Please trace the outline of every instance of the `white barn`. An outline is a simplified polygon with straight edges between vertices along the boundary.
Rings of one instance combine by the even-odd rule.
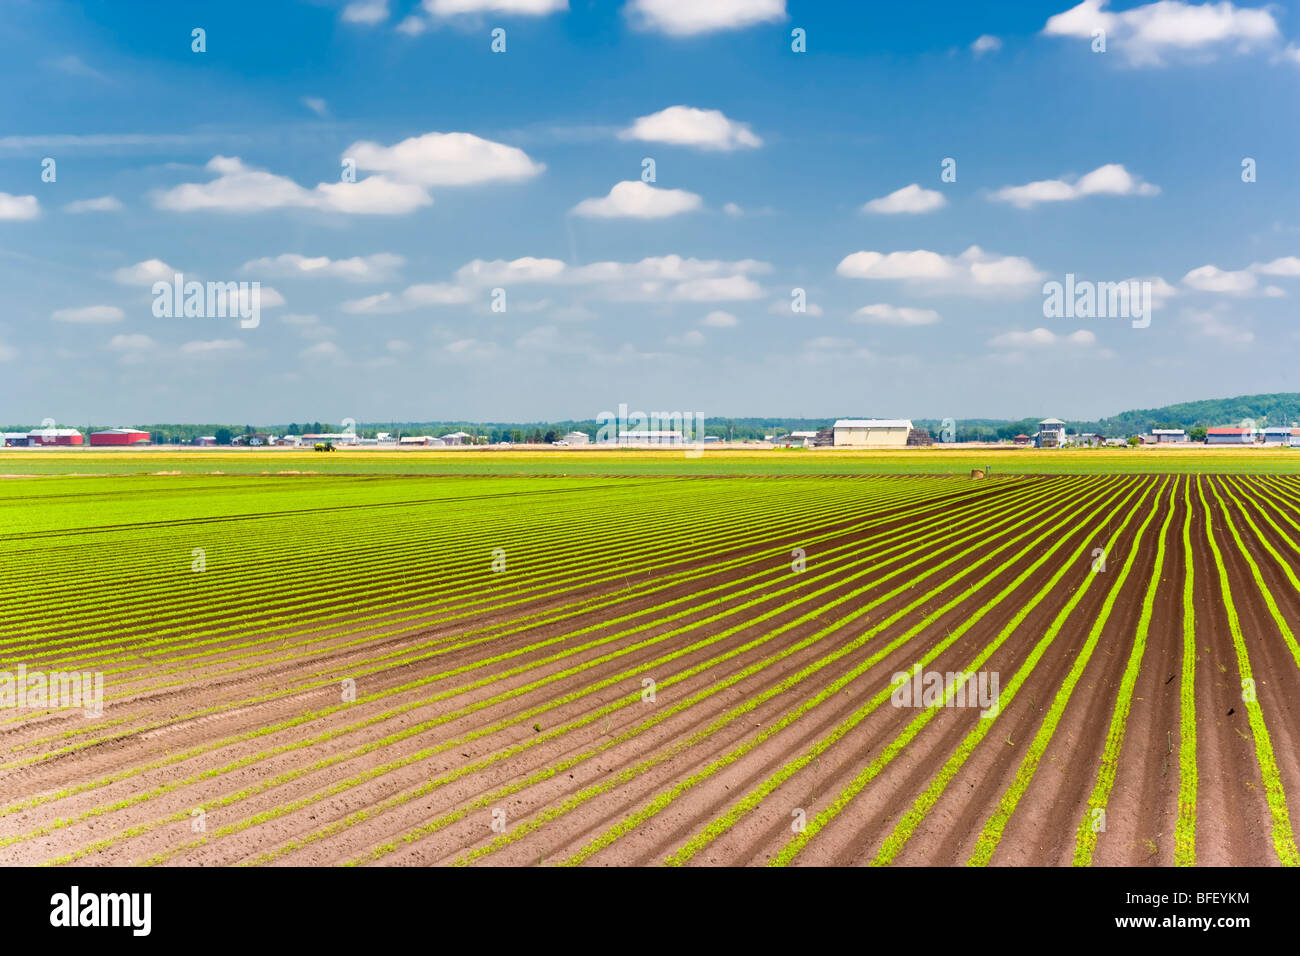
[[[835,422],[833,428],[835,446],[866,446],[900,448],[906,447],[908,437],[913,427],[911,420],[893,419],[842,419]]]

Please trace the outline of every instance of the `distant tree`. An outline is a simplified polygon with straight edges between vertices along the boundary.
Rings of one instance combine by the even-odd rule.
[[[549,444],[557,440],[558,438],[557,432],[553,429],[552,429],[545,432],[543,439],[544,442]]]
[[[1202,426],[1198,426],[1191,429],[1188,433],[1189,439],[1193,442],[1205,442],[1207,435],[1207,429]]]
[[[1135,447],[1141,444],[1141,437],[1134,435],[1128,438],[1127,441],[1128,446]]]
[[[215,437],[217,445],[230,445],[232,441],[232,432],[227,428],[222,427],[215,430]]]
[[[292,435],[300,435],[300,429],[297,423],[291,423],[288,427],[287,434]]]
[[[312,433],[319,434],[323,432],[323,425],[318,421],[313,423],[312,424]]]

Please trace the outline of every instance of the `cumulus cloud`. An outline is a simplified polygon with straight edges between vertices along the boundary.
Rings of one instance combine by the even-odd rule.
[[[178,270],[159,259],[154,258],[142,261],[131,266],[119,268],[112,273],[113,280],[124,285],[132,285],[151,286],[154,282],[161,281],[172,282]]]
[[[933,310],[908,307],[900,307],[882,303],[865,306],[855,311],[852,317],[857,321],[880,324],[903,326],[920,326],[938,323],[941,319],[939,313]]]
[[[531,159],[523,150],[463,132],[431,132],[403,140],[391,146],[365,141],[354,142],[344,153],[345,157],[353,159],[360,170],[382,173],[399,182],[424,186],[458,186],[500,181],[520,181],[539,175],[546,166]]]
[[[1276,43],[1280,35],[1272,11],[1266,8],[1252,9],[1239,7],[1230,2],[1196,4],[1172,0],[1160,0],[1118,12],[1109,10],[1109,0],[1084,0],[1075,6],[1048,19],[1043,31],[1045,35],[1092,39],[1095,30],[1105,30],[1109,50],[1111,43],[1134,65],[1157,66],[1165,64],[1171,54],[1195,54],[1202,58],[1210,58],[1227,49],[1243,53]]]
[[[985,54],[999,51],[1002,47],[1002,41],[995,35],[985,34],[978,37],[971,45],[971,49],[977,57]]]
[[[567,0],[423,0],[423,7],[431,16],[446,17],[488,13],[540,16],[567,10],[568,6]]]
[[[631,127],[620,132],[619,139],[663,143],[671,145],[690,146],[708,150],[730,151],[741,148],[756,148],[762,145],[762,140],[745,124],[730,119],[718,110],[694,108],[682,105],[676,105],[635,120]]]
[[[158,343],[148,335],[136,333],[137,334],[120,334],[112,337],[105,347],[112,351],[148,351],[158,347]]]
[[[843,277],[879,280],[896,280],[927,287],[933,291],[944,291],[986,293],[1018,293],[1027,291],[1046,276],[1024,257],[992,255],[975,246],[971,246],[956,258],[927,250],[898,251],[886,254],[874,251],[861,251],[845,257],[837,267],[837,273]]]
[[[21,196],[0,192],[0,221],[18,221],[35,219],[39,214],[40,209],[38,201],[34,195],[27,195]]]
[[[303,97],[301,101],[305,106],[319,117],[325,117],[328,112],[327,103],[323,98],[315,97]]]
[[[1085,350],[1094,348],[1097,344],[1097,339],[1094,333],[1085,329],[1080,329],[1068,334],[1058,334],[1048,329],[1041,327],[1026,331],[1011,331],[995,336],[989,340],[988,345],[994,349],[1006,351],[1061,349]],[[1110,355],[1110,351],[1104,350],[1103,355]]]
[[[421,185],[394,181],[378,174],[352,183],[322,183],[310,190],[300,186],[293,180],[247,166],[237,157],[216,156],[204,167],[217,178],[205,183],[188,183],[153,192],[153,203],[160,209],[181,212],[208,210],[235,213],[253,213],[286,208],[300,208],[345,213],[402,215],[431,204],[433,200]]]
[[[707,314],[702,320],[702,324],[708,327],[719,328],[731,328],[735,327],[739,324],[739,320],[734,314],[724,311],[716,310]]]
[[[677,346],[696,347],[704,345],[706,341],[704,334],[698,330],[690,330],[680,335],[673,335],[668,337],[667,341],[669,345]]]
[[[1255,263],[1250,266],[1250,270],[1259,274],[1275,276],[1293,277],[1300,276],[1300,258],[1292,256],[1278,258],[1266,263]]]
[[[435,306],[462,305],[472,300],[471,290],[463,286],[446,283],[428,283],[409,286],[400,293],[385,292],[367,297],[345,302],[341,307],[343,311],[354,314],[388,314],[411,311],[416,309]]]
[[[79,324],[99,324],[116,322],[122,320],[124,316],[123,310],[115,306],[102,305],[60,309],[51,313],[51,320]]]
[[[1181,282],[1197,291],[1241,295],[1253,292],[1257,286],[1257,280],[1254,274],[1248,270],[1227,271],[1210,264],[1188,271]]]
[[[338,278],[359,282],[383,281],[391,278],[405,262],[404,256],[388,253],[377,253],[372,255],[330,260],[328,256],[308,257],[298,254],[285,254],[251,260],[241,267],[242,272],[265,276],[276,276],[294,278]]]
[[[1020,208],[1030,208],[1040,203],[1077,200],[1092,195],[1127,195],[1150,196],[1160,193],[1160,188],[1128,172],[1122,164],[1106,164],[1073,181],[1059,179],[1038,181],[1019,186],[1006,186],[992,193],[992,199],[1008,202]]]
[[[584,199],[572,209],[573,214],[591,218],[636,218],[645,219],[664,218],[696,210],[702,205],[701,196],[685,190],[656,188],[640,180],[628,180],[615,184],[606,197]]]
[[[910,184],[886,196],[868,201],[862,208],[864,212],[882,214],[922,214],[942,208],[947,204],[946,198],[938,191],[925,189],[916,184]]]
[[[106,196],[70,202],[63,207],[66,212],[76,214],[91,212],[106,212],[119,211],[124,208],[122,203],[115,197],[111,195]]]
[[[341,21],[369,26],[383,22],[388,19],[389,15],[387,0],[355,0],[345,6],[340,16]]]
[[[624,9],[637,27],[680,37],[697,35],[716,31],[747,28],[762,23],[778,22],[787,19],[785,0],[660,0],[631,0]]]

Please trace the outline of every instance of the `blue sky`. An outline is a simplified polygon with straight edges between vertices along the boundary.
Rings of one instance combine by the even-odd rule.
[[[861,4],[775,0],[387,0],[162,4],[7,1],[0,16],[5,121],[0,126],[0,276],[10,294],[0,321],[4,422],[326,421],[587,419],[619,405],[727,415],[1094,418],[1129,408],[1254,392],[1297,390],[1295,300],[1300,294],[1300,13],[1293,4],[1065,2]],[[1070,274],[1093,282],[1152,281],[1158,306],[1145,329],[1123,318],[1045,318],[1043,284]],[[201,281],[260,281],[261,323],[252,329],[229,317],[156,318],[151,282],[177,272]],[[792,289],[804,289],[808,311],[791,311]],[[956,160],[956,181],[941,180],[943,159]],[[355,182],[342,182],[345,158],[356,162]],[[493,30],[504,29],[505,52],[492,51]]]

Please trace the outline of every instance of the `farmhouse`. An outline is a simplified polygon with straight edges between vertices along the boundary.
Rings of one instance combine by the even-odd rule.
[[[1213,427],[1207,429],[1206,445],[1237,445],[1253,443],[1254,435],[1252,429],[1241,427]]]
[[[1189,441],[1187,433],[1184,429],[1152,429],[1151,433],[1157,444],[1176,443],[1181,443]]]
[[[895,419],[842,419],[835,422],[833,428],[833,442],[835,446],[869,446],[899,448],[906,448],[908,437],[913,427],[911,420]]]
[[[118,427],[91,433],[88,438],[91,446],[124,445],[131,445],[149,442],[150,438],[149,433],[138,429]]]
[[[1284,446],[1290,446],[1293,430],[1290,426],[1272,426],[1262,429],[1262,440],[1265,445]]]
[[[1039,423],[1035,443],[1039,447],[1060,447],[1065,444],[1066,426],[1062,420],[1054,418],[1046,418]]]
[[[590,436],[583,432],[576,431],[572,431],[565,434],[561,439],[570,445],[586,445],[590,443]]]
[[[73,445],[79,446],[83,444],[83,436],[78,430],[66,428],[37,428],[29,431],[27,435],[29,445],[58,445],[62,446]]]

